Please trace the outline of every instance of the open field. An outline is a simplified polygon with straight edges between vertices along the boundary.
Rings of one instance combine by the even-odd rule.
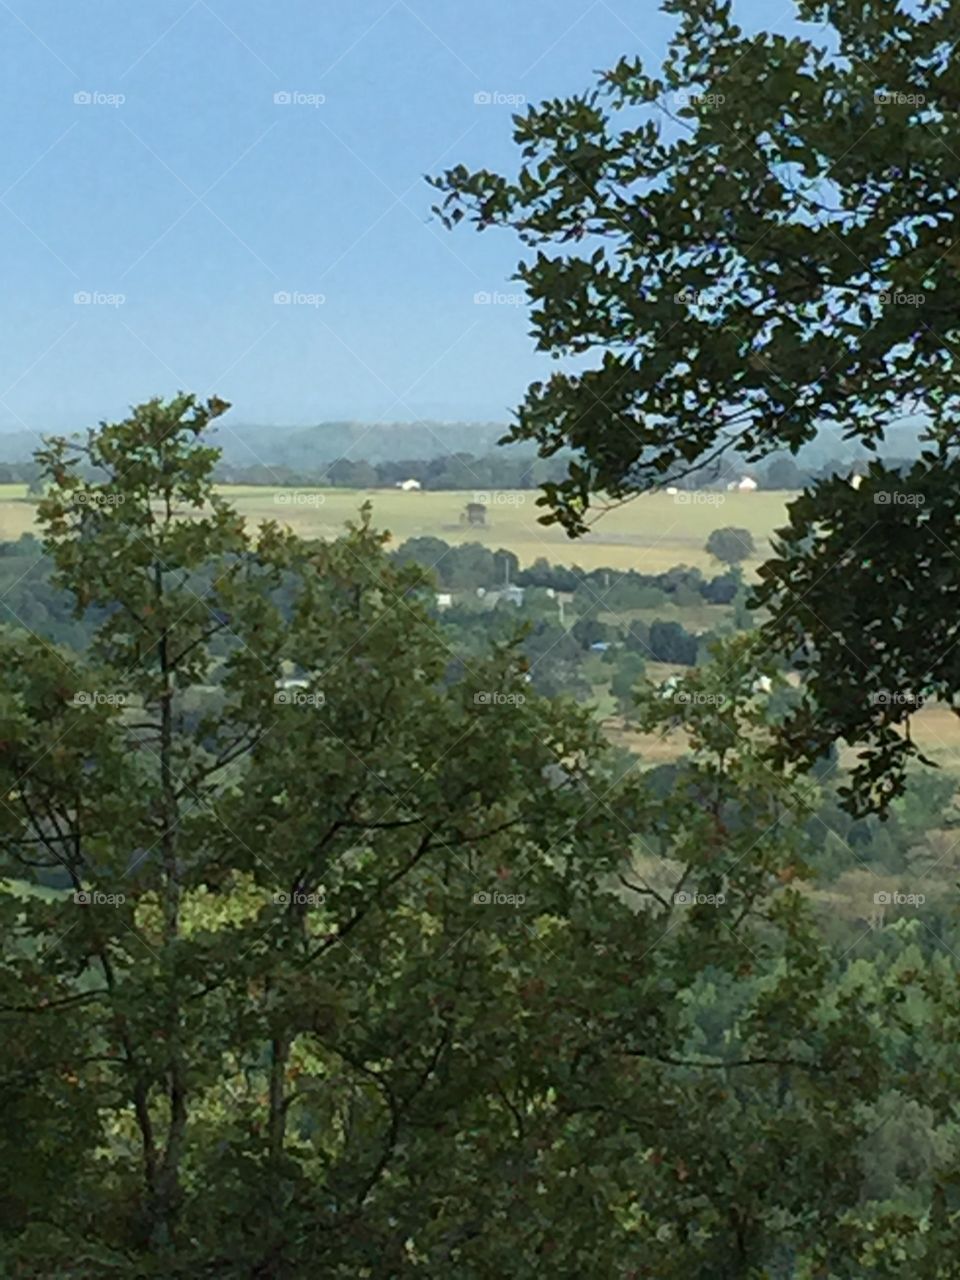
[[[770,534],[784,522],[786,504],[794,495],[782,492],[728,493],[671,496],[664,493],[646,495],[599,518],[593,533],[573,541],[557,528],[539,525],[538,491],[488,493],[489,525],[485,528],[466,527],[459,522],[465,505],[476,496],[470,491],[404,492],[388,490],[361,491],[342,489],[278,489],[248,486],[224,486],[221,491],[252,524],[274,518],[306,536],[335,537],[366,501],[372,502],[375,524],[391,531],[396,542],[420,535],[434,535],[452,543],[476,541],[492,548],[509,547],[525,565],[542,556],[555,563],[660,572],[680,564],[715,570],[716,564],[703,550],[707,536],[714,529],[729,524],[750,530],[762,560],[768,551]],[[25,499],[25,486],[4,485],[0,487],[0,540],[13,540],[33,527],[34,506]]]
[[[719,567],[702,549],[711,530],[727,524],[749,529],[760,554],[744,567],[753,568],[767,555],[771,533],[785,520],[785,509],[794,494],[782,492],[732,493],[670,496],[664,493],[646,495],[601,517],[594,533],[573,541],[556,528],[538,525],[537,491],[495,492],[488,495],[490,525],[482,529],[460,524],[460,514],[475,495],[470,491],[402,492],[389,490],[281,489],[253,486],[222,486],[221,491],[253,525],[272,518],[309,537],[336,537],[367,500],[373,504],[375,524],[391,531],[395,544],[413,536],[434,535],[452,543],[477,541],[493,549],[504,547],[513,551],[525,565],[542,556],[554,563],[660,572],[682,563],[710,572]],[[932,704],[913,717],[912,730],[915,741],[937,763],[960,774],[960,720],[949,708]],[[0,485],[0,540],[12,540],[34,528],[35,507],[21,484]],[[684,746],[678,736],[649,740],[610,716],[606,727],[611,738],[653,762],[676,758]],[[649,622],[654,616],[706,627],[713,621],[709,605],[695,611],[662,607],[632,614]],[[678,501],[679,497],[707,498],[711,501]]]
[[[911,717],[910,729],[913,740],[927,758],[952,775],[960,776],[960,719],[947,705],[929,704]],[[654,765],[672,762],[682,757],[688,748],[686,736],[680,730],[660,735],[642,734],[624,722],[623,717],[613,713],[612,708],[603,707],[607,713],[603,721],[604,731],[611,742],[636,754],[645,764]],[[840,751],[840,765],[849,769],[856,764],[858,748],[848,747]],[[648,667],[648,676],[656,681],[664,679],[660,664],[651,663]],[[682,668],[673,668],[678,675]]]

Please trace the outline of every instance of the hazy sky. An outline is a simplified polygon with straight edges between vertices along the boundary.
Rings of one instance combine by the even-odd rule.
[[[579,90],[624,54],[646,53],[655,66],[670,28],[651,0],[339,0],[95,0],[0,0],[0,227],[6,305],[0,323],[0,429],[70,429],[122,414],[129,403],[180,389],[219,393],[234,403],[234,422],[307,423],[337,417],[406,421],[422,416],[504,419],[545,363],[533,354],[523,307],[474,304],[477,291],[508,293],[519,248],[507,233],[446,232],[428,215],[433,194],[421,177],[452,164],[512,166],[510,105],[475,103],[476,93],[544,98]],[[745,26],[782,26],[792,7],[777,0],[743,0],[736,13]],[[324,296],[322,305],[274,303],[281,292]]]

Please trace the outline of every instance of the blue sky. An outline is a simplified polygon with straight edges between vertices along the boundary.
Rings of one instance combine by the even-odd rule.
[[[234,403],[233,422],[309,423],[336,418],[394,421],[425,417],[503,420],[546,363],[534,354],[522,306],[475,306],[475,292],[508,293],[519,246],[505,233],[445,232],[429,215],[432,193],[421,177],[453,163],[512,167],[511,106],[475,103],[474,94],[521,95],[530,101],[580,90],[625,53],[659,59],[671,27],[651,0],[481,0],[339,0],[100,0],[82,5],[61,0],[0,0],[0,105],[4,142],[0,152],[0,254],[7,304],[0,319],[0,430],[69,430],[122,415],[129,403],[181,389],[218,393]],[[736,14],[745,25],[783,26],[790,5],[744,0]],[[322,304],[273,302],[282,293],[324,296]]]

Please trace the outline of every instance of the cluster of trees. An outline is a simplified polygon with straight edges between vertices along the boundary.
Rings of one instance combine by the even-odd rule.
[[[312,464],[306,467],[266,464],[243,466],[220,462],[215,477],[222,483],[275,486],[328,486],[359,490],[392,487],[408,479],[417,479],[425,490],[530,490],[562,477],[567,466],[565,458],[545,460],[504,450],[498,453],[476,456],[464,452],[435,457],[373,461],[343,457],[322,465]]]
[[[432,570],[441,586],[466,594],[440,617],[458,652],[476,636],[483,643],[507,632],[518,619],[531,624],[536,638],[527,641],[531,658],[539,643],[545,653],[536,675],[544,690],[558,691],[563,687],[586,701],[592,690],[581,669],[592,645],[607,643],[657,662],[691,665],[705,656],[714,633],[698,633],[675,619],[649,622],[628,616],[632,611],[691,607],[706,603],[730,607],[735,627],[750,626],[750,613],[745,609],[746,587],[736,570],[707,579],[698,569],[681,566],[657,575],[607,569],[585,570],[550,564],[542,558],[523,571],[515,554],[503,548],[495,551],[475,543],[452,545],[430,536],[408,539],[390,557],[399,566],[416,564]],[[27,533],[16,542],[0,543],[0,624],[22,628],[45,640],[82,650],[88,645],[103,611],[94,608],[78,616],[76,595],[53,575],[54,565],[35,535]],[[502,601],[493,612],[476,593],[477,588],[493,591],[509,582],[525,586],[522,608]],[[278,589],[278,603],[285,612],[293,611],[292,585],[285,583]],[[569,598],[562,623],[558,600],[549,590]],[[728,628],[720,621],[713,630],[719,634]],[[205,568],[205,577],[213,578],[214,565]],[[215,642],[216,656],[223,656]]]
[[[522,637],[504,633],[456,658],[431,609],[432,579],[415,561],[389,556],[366,518],[327,545],[267,525],[256,539],[212,484],[218,454],[205,440],[223,402],[151,402],[91,434],[84,455],[57,441],[40,457],[48,490],[38,509],[54,586],[70,594],[91,636],[83,654],[14,629],[1,633],[0,872],[2,1068],[0,1266],[5,1274],[42,1277],[346,1277],[594,1275],[669,1280],[953,1279],[960,1245],[957,923],[951,906],[953,783],[916,781],[907,721],[921,695],[960,698],[957,652],[957,257],[949,196],[960,185],[960,159],[937,139],[957,132],[952,6],[801,5],[810,39],[744,34],[725,3],[670,0],[678,27],[660,78],[626,58],[589,94],[532,107],[514,122],[522,169],[515,181],[458,166],[440,179],[443,219],[513,227],[537,252],[521,270],[541,347],[558,355],[602,352],[596,366],[532,385],[513,434],[544,452],[577,451],[567,476],[544,487],[557,522],[579,534],[597,497],[620,499],[720,450],[798,450],[824,421],[871,446],[902,412],[929,415],[929,448],[906,472],[875,463],[857,491],[841,479],[815,483],[796,503],[761,579],[762,633],[731,636],[670,690],[636,691],[638,729],[685,745],[668,771],[621,767],[582,708],[538,693]],[[859,878],[840,931],[804,884],[819,872],[825,894]],[[583,647],[599,617],[583,616],[555,642]],[[658,116],[666,93],[685,95],[667,130]],[[801,688],[782,684],[787,655],[800,655]],[[883,301],[919,280],[926,291],[907,306]],[[861,748],[853,769],[840,771],[839,742]],[[40,892],[39,877],[55,870],[70,890]]]
[[[437,491],[534,490],[563,479],[571,462],[571,451],[563,450],[548,459],[508,449],[477,455],[465,451],[426,457],[376,459],[340,457],[327,462],[316,462],[316,448],[295,465],[278,457],[270,462],[247,464],[219,459],[214,475],[218,483],[270,487],[330,487],[364,491],[380,488],[391,488],[408,479],[416,479],[424,489]],[[729,483],[749,473],[763,490],[796,491],[819,480],[849,476],[852,470],[866,471],[866,463],[834,458],[805,467],[790,455],[774,457],[768,464],[747,470],[725,467],[686,472],[662,480],[683,490],[724,489]],[[0,484],[27,484],[35,497],[39,492],[40,467],[33,459],[0,463]],[[898,474],[907,472],[916,459],[884,456],[884,466]],[[90,479],[98,478],[87,467],[84,474]]]
[[[562,451],[549,459],[505,451],[476,456],[466,452],[427,458],[392,459],[375,461],[342,457],[329,463],[292,466],[280,462],[248,465],[220,461],[215,476],[221,483],[276,487],[327,486],[359,490],[393,487],[406,479],[416,479],[427,490],[529,490],[562,480],[568,470],[571,451]],[[748,469],[710,468],[668,477],[663,481],[686,491],[720,489],[749,474],[762,490],[797,491],[819,479],[850,475],[852,470],[866,470],[866,462],[852,463],[849,459],[833,458],[806,467],[789,455],[774,458],[764,466]],[[0,466],[0,483],[7,474],[10,480],[33,478],[33,463]],[[913,463],[911,459],[889,457],[884,463],[892,469],[905,470]]]
[[[427,571],[389,556],[366,520],[326,545],[266,525],[256,538],[214,488],[206,427],[226,406],[181,397],[97,430],[88,446],[109,479],[91,488],[65,442],[45,453],[49,490],[38,511],[54,579],[94,626],[86,654],[5,631],[0,750],[3,1079],[0,1156],[5,1182],[0,1257],[6,1275],[93,1276],[512,1274],[707,1276],[894,1273],[954,1253],[956,1228],[947,1179],[958,1136],[952,1114],[958,1010],[953,969],[905,916],[906,953],[879,946],[857,961],[826,944],[813,910],[791,884],[805,867],[820,783],[778,756],[755,681],[776,676],[750,636],[738,637],[678,685],[677,696],[640,695],[637,717],[645,733],[682,732],[689,749],[669,777],[616,770],[587,713],[535,691],[518,638],[498,638],[451,669],[449,645],[436,626]],[[875,1133],[891,1112],[900,1149],[878,1163]],[[39,891],[39,877],[55,870],[68,892]]]
[[[526,588],[537,588],[580,597],[580,605],[592,598],[603,600],[610,611],[654,608],[670,602],[682,608],[705,602],[720,605],[731,604],[742,586],[742,577],[734,568],[707,580],[699,569],[680,565],[657,575],[603,567],[592,569],[550,563],[545,557],[538,557],[530,566],[521,569],[518,557],[505,547],[493,550],[478,543],[450,544],[435,535],[419,535],[402,543],[395,554],[399,563],[418,563],[433,569],[440,585],[451,590],[501,587],[509,583]],[[747,530],[723,529],[713,534],[707,548],[721,560],[729,564],[753,552],[752,538]],[[720,535],[719,550],[713,549],[713,539]]]

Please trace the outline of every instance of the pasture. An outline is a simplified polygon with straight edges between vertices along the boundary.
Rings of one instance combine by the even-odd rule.
[[[253,527],[265,520],[276,520],[309,537],[336,537],[367,500],[372,504],[374,523],[393,534],[394,545],[414,536],[432,535],[454,544],[473,540],[493,549],[510,548],[525,566],[540,556],[560,564],[660,572],[682,563],[709,571],[717,567],[703,548],[710,531],[727,524],[749,529],[757,546],[757,559],[745,566],[748,570],[767,555],[771,533],[784,522],[786,505],[793,494],[778,492],[687,494],[650,493],[597,517],[590,534],[571,541],[558,527],[539,524],[538,491],[496,491],[485,494],[488,508],[487,527],[468,526],[460,520],[466,504],[480,496],[468,491],[402,492],[397,490],[287,489],[253,486],[222,486],[221,491]],[[33,528],[35,510],[22,485],[0,485],[0,540],[12,540]]]

